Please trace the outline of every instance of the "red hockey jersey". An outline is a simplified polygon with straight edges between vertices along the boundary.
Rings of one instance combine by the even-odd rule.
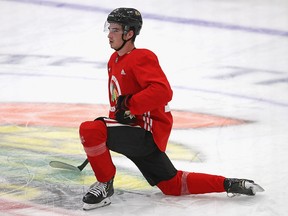
[[[135,49],[130,52],[122,56],[118,56],[117,52],[113,53],[108,63],[108,69],[109,79],[108,83],[110,104],[110,110],[109,117],[115,119],[114,112],[115,114],[115,106],[119,95],[133,95],[129,103],[128,107],[132,114],[136,116],[136,124],[152,133],[156,144],[161,151],[165,151],[170,133],[172,128],[173,120],[171,113],[168,106],[168,103],[172,98],[173,93],[169,83],[164,73],[159,64],[157,56],[149,50],[145,49]]]

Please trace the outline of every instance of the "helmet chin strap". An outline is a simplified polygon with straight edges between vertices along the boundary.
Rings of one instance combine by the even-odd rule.
[[[122,44],[119,48],[116,49],[116,48],[113,50],[117,51],[121,50],[125,45],[128,41],[132,39],[132,36],[130,39],[126,40],[123,38],[124,37],[124,33],[123,32],[122,37],[123,43]]]
[[[123,40],[123,41],[122,45],[118,48],[116,50],[116,48],[113,50],[117,51],[121,50],[125,45],[128,40]]]

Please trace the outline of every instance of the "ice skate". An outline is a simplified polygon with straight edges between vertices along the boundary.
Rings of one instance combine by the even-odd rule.
[[[91,185],[89,190],[83,198],[84,206],[83,204],[83,209],[85,210],[89,210],[97,208],[106,206],[110,204],[111,204],[111,202],[110,197],[114,194],[113,179],[110,180],[110,181],[102,183],[103,182],[97,182]]]
[[[261,186],[255,183],[254,182],[254,181],[246,179],[227,178],[226,178],[224,182],[224,187],[228,195],[228,196],[233,197],[237,195],[241,195],[242,194],[250,196],[254,196],[256,193],[257,192],[263,192],[264,190]],[[232,194],[233,195],[230,195],[228,194]]]

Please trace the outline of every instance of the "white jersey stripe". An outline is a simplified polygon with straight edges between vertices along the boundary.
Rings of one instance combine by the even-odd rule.
[[[108,118],[104,118],[104,120],[106,124],[107,127],[135,127],[139,128],[141,127],[137,125],[133,126],[135,125],[123,124],[120,123],[116,120]]]
[[[143,117],[144,125],[144,129],[148,131],[151,131],[152,129],[152,120],[150,116],[150,111],[146,113],[144,113]]]

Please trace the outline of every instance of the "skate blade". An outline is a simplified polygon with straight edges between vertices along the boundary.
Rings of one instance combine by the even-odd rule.
[[[83,210],[90,210],[103,207],[111,204],[111,201],[109,197],[107,198],[106,198],[99,203],[95,204],[92,204],[84,203],[83,208]]]
[[[256,194],[258,192],[264,192],[265,190],[259,185],[255,183],[247,182],[245,182],[245,187],[247,188],[251,188],[254,194]]]

